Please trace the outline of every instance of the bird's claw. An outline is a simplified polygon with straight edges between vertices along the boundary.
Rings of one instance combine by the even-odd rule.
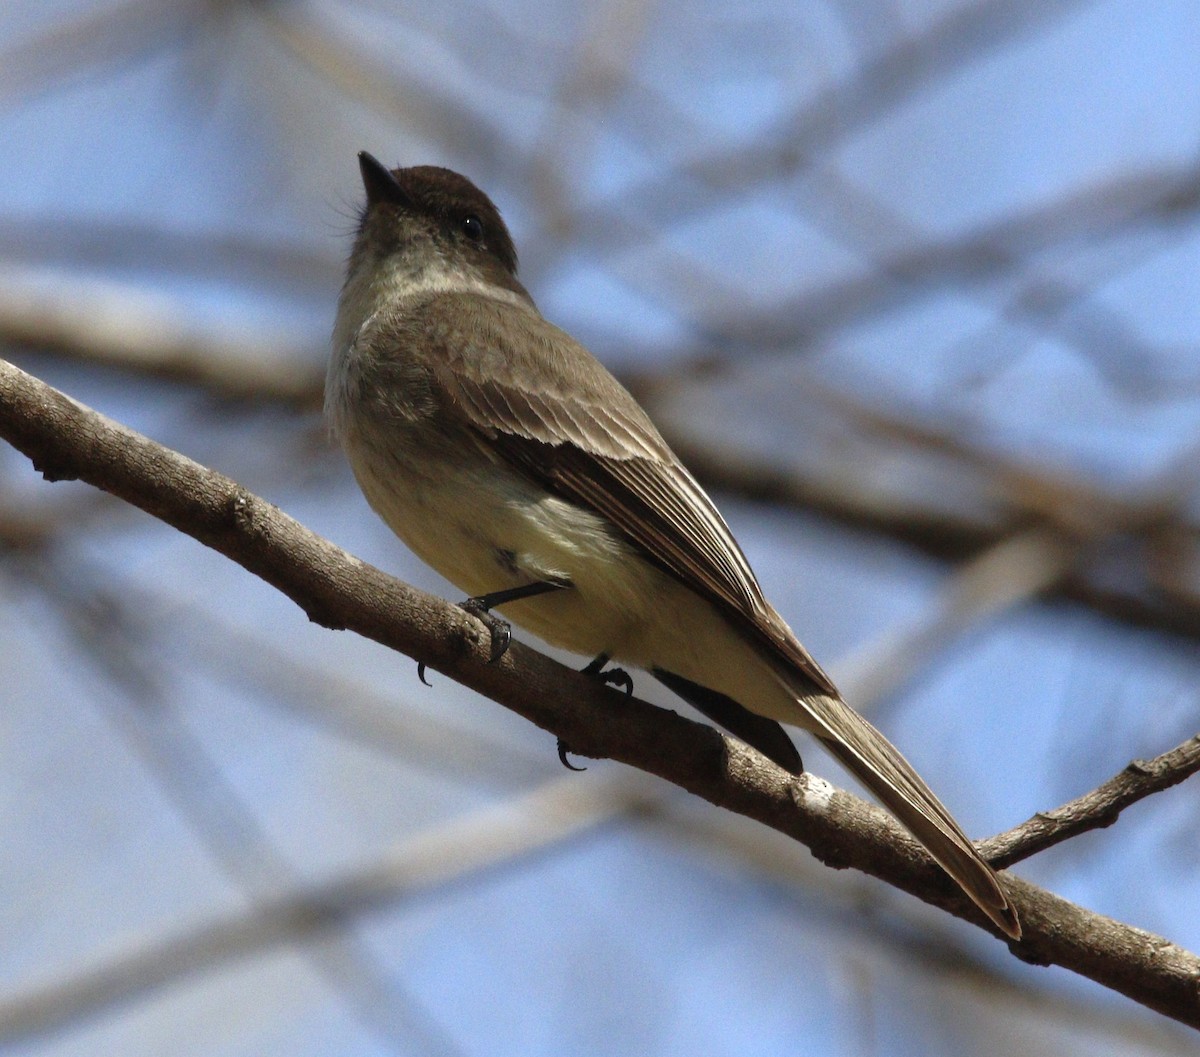
[[[633,688],[633,679],[624,669],[617,667],[604,671],[604,667],[610,659],[608,654],[602,653],[582,669],[582,673],[597,679],[603,684],[623,688],[628,696],[632,696]]]
[[[491,641],[489,663],[496,663],[507,651],[511,642],[511,625],[503,619],[491,613],[481,598],[469,598],[458,605],[465,611],[483,623],[488,630]]]
[[[417,672],[419,681],[427,686],[433,685],[425,678],[426,664],[423,662],[418,662],[418,670]]]
[[[585,771],[588,769],[583,766],[575,766],[569,761],[568,756],[571,750],[562,738],[557,738],[557,750],[560,761],[568,770],[579,772]]]
[[[633,679],[624,669],[614,668],[604,672],[599,673],[598,677],[602,683],[625,689],[626,696],[632,696],[633,690]]]

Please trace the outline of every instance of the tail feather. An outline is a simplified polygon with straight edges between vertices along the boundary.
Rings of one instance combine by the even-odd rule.
[[[1015,940],[1021,937],[1020,922],[993,869],[985,862],[953,818],[898,750],[872,725],[837,698],[816,694],[799,700],[812,722],[808,725],[834,757],[859,779],[897,818],[914,835],[979,908],[1001,931]]]

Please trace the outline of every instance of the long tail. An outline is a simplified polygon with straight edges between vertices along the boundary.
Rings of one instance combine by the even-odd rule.
[[[981,910],[1004,933],[1014,939],[1021,939],[1021,927],[1016,913],[1005,894],[994,870],[985,862],[950,814],[902,755],[878,730],[839,699],[824,695],[804,695],[798,702],[811,719],[811,725],[806,723],[835,758],[871,790],[928,851]]]

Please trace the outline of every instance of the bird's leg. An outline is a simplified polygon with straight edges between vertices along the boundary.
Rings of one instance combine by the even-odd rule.
[[[542,580],[514,588],[494,592],[470,598],[459,604],[462,609],[479,619],[488,628],[491,638],[491,651],[489,663],[494,663],[502,657],[509,647],[511,639],[511,626],[507,621],[489,612],[494,607],[568,587],[570,583],[562,581]]]
[[[569,587],[569,582],[545,580],[469,598],[457,605],[482,622],[488,629],[491,639],[491,648],[489,663],[495,663],[505,654],[511,642],[511,627],[508,622],[489,612],[491,608],[514,601]],[[418,679],[429,686],[425,676],[426,664],[418,661]]]

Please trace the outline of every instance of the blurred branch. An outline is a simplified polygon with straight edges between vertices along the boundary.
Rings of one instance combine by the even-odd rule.
[[[263,327],[208,323],[202,326],[186,322],[193,311],[188,304],[129,285],[67,276],[62,273],[0,265],[0,339],[149,375],[187,380],[230,395],[248,395],[290,403],[308,404],[320,391],[323,371],[306,371],[294,339],[284,333],[273,333]],[[324,360],[324,350],[308,359],[313,363]]]
[[[0,999],[0,1041],[10,1043],[59,1028],[63,1025],[167,988],[201,972],[286,944],[322,942],[344,932],[353,918],[453,881],[461,881],[597,826],[624,812],[638,810],[651,794],[644,781],[631,781],[628,772],[604,778],[571,776],[554,780],[528,794],[460,817],[403,841],[372,865],[272,898],[259,898],[250,908],[141,945],[54,980]]]
[[[458,607],[411,588],[354,558],[231,481],[94,412],[0,360],[0,434],[29,457],[47,479],[80,478],[117,495],[233,559],[274,586],[325,627],[349,629],[415,658],[489,697],[563,739],[580,755],[616,759],[661,777],[717,805],[755,819],[802,842],[830,866],[857,868],[967,920],[980,923],[979,913],[888,814],[810,774],[795,780],[753,751],[707,727],[608,688],[516,642],[496,664],[488,664],[489,642],[477,622]],[[1190,1026],[1200,1027],[1200,1001],[1195,988],[1200,959],[1168,941],[1081,908],[1010,874],[1005,882],[1024,926],[1025,938],[1011,950],[1033,964],[1060,964]]]
[[[808,210],[816,223],[830,224],[839,205],[843,217],[833,234],[870,258],[870,270],[811,289],[763,309],[739,309],[717,318],[706,315],[708,325],[734,340],[763,351],[787,351],[819,344],[830,333],[944,286],[965,288],[1006,279],[1034,266],[1036,257],[1155,229],[1178,234],[1183,223],[1200,213],[1200,168],[1193,163],[1125,173],[1082,187],[1023,212],[1012,211],[989,224],[949,236],[925,233],[880,200],[842,178],[820,173],[822,195]],[[1081,295],[1074,285],[1047,275],[1034,274],[1003,310],[1045,329],[1055,309]],[[1125,335],[1104,335],[1104,345],[1116,341],[1129,346],[1134,340]],[[1085,350],[1095,343],[1095,334],[1087,333],[1086,342],[1073,342]]]
[[[670,308],[722,342],[744,345],[739,354],[789,351],[814,345],[832,331],[949,284],[988,303],[998,319],[1020,321],[1075,345],[1112,385],[1135,397],[1179,396],[1180,378],[1146,368],[1156,358],[1166,364],[1184,362],[1184,350],[1152,349],[1119,314],[1091,301],[1096,286],[1160,246],[1165,238],[1182,239],[1200,204],[1200,169],[1190,163],[1119,173],[964,233],[933,237],[883,199],[842,176],[836,168],[810,159],[787,190],[806,219],[869,261],[867,272],[749,310],[746,296],[692,256],[673,251],[660,237],[664,218],[679,222],[679,188],[672,184],[669,211],[661,217],[640,215],[632,193],[601,206],[605,220],[564,246],[573,220],[563,201],[560,183],[545,176],[550,160],[541,154],[532,162],[534,194],[546,233],[559,243],[558,252],[586,242],[593,262],[607,252],[637,246],[637,255],[610,266],[650,298],[671,300]],[[951,55],[953,69],[961,48],[987,50],[996,39],[971,21],[1002,23],[1002,34],[1039,22],[1047,12],[1003,3],[966,8],[932,29],[929,40],[911,39],[898,46],[897,55],[921,53],[920,75],[929,76]],[[664,131],[689,145],[705,136],[692,114],[650,85],[638,85],[639,111],[625,126],[644,127],[656,151],[663,152]],[[729,174],[672,167],[670,173],[685,185],[698,181],[708,199],[704,211],[718,211],[729,203]],[[1123,251],[1112,247],[1084,278],[1063,278],[1064,265],[1044,260],[1055,251],[1078,272],[1082,253],[1103,240],[1132,242],[1130,235],[1143,236]],[[567,100],[558,110],[560,139],[569,140],[586,101]],[[874,78],[874,59],[849,78],[873,82],[883,100],[893,86],[887,76]],[[544,247],[534,266],[553,267],[555,254]],[[785,139],[770,134],[762,139],[773,149]],[[834,111],[819,110],[821,121]]]
[[[164,40],[180,37],[203,17],[203,11],[165,0],[124,0],[80,13],[57,9],[49,27],[22,40],[0,53],[0,104],[8,104],[80,78],[88,69],[100,69],[128,61],[137,55],[162,46]]]
[[[1079,0],[1056,4],[1032,4],[1025,0],[989,0],[963,6],[925,30],[875,54],[815,99],[808,98],[794,115],[756,137],[755,143],[667,167],[667,175],[622,192],[620,197],[570,210],[561,195],[562,175],[547,177],[551,163],[544,150],[533,157],[529,180],[544,232],[551,240],[530,257],[533,282],[558,267],[560,255],[586,243],[592,263],[623,255],[607,265],[646,295],[721,342],[739,342],[760,354],[804,347],[820,334],[913,296],[915,289],[954,281],[962,285],[1008,275],[1026,255],[1084,234],[1111,233],[1150,219],[1145,213],[1173,214],[1195,206],[1185,184],[1195,171],[1171,169],[1112,181],[965,235],[930,237],[868,192],[819,165],[812,153],[835,145],[859,125],[902,105],[904,96],[954,72],[994,48],[1069,13]],[[828,229],[871,261],[870,273],[747,311],[745,290],[731,286],[725,273],[673,248],[662,236],[664,220],[676,225],[694,214],[721,212],[739,190],[790,175],[803,172],[786,190],[808,222]],[[707,136],[692,113],[651,84],[637,84],[638,107],[622,124],[629,131],[639,130],[656,154],[695,156],[694,144]],[[586,95],[565,91],[553,128],[561,164],[570,165],[579,153],[568,148],[590,126],[587,119],[619,64],[579,61]],[[1043,327],[1069,294],[1046,281],[1034,283],[1009,308],[1010,313],[1035,318]],[[1105,342],[1125,353],[1133,338],[1105,329]],[[616,23],[625,34],[634,20],[619,17]],[[1096,342],[1098,326],[1087,331]]]
[[[465,729],[442,718],[402,707],[405,701],[381,694],[365,684],[305,663],[275,647],[268,639],[243,634],[218,646],[189,645],[189,654],[201,667],[209,665],[211,678],[258,688],[265,706],[392,757],[418,769],[475,786],[480,784],[509,790],[543,778],[551,768],[560,766],[553,755],[495,740],[478,729]]]
[[[252,901],[268,898],[296,883],[296,872],[197,737],[193,735],[174,708],[157,663],[137,647],[128,599],[95,587],[77,566],[65,577],[36,560],[25,566],[41,580],[44,596],[53,599],[64,622],[85,654],[126,692],[116,700],[103,693],[93,696],[121,737],[145,767],[173,807],[219,866]],[[315,969],[341,998],[362,1026],[390,1051],[401,1055],[416,1047],[421,1053],[457,1057],[460,1051],[449,1034],[389,971],[376,951],[353,930],[335,929],[305,952]]]
[[[170,228],[162,221],[105,215],[60,217],[41,215],[33,218],[0,215],[0,245],[3,249],[2,268],[29,269],[32,274],[55,269],[82,275],[108,273],[144,273],[149,262],[154,269],[167,269],[171,279],[234,284],[242,291],[259,288],[298,299],[328,297],[340,287],[344,265],[336,245],[321,241],[315,245],[274,232],[271,237],[244,230]]]
[[[677,378],[633,379],[630,387],[658,423],[675,450],[708,488],[814,510],[856,526],[886,533],[940,558],[970,557],[1016,533],[1041,526],[1077,550],[1075,563],[1057,582],[1057,592],[1120,620],[1200,638],[1200,527],[1187,520],[1195,452],[1188,449],[1134,497],[1123,497],[1100,485],[972,446],[958,436],[965,424],[942,420],[936,427],[865,402],[808,371],[789,382],[789,398],[799,432],[777,456],[742,450],[726,436],[694,428],[688,391]]]
[[[705,153],[622,190],[619,202],[581,205],[569,219],[572,231],[585,233],[589,247],[619,251],[635,246],[644,249],[640,225],[629,225],[628,216],[637,216],[654,231],[669,217],[673,224],[726,204],[740,188],[789,178],[873,121],[897,108],[907,99],[989,55],[1087,5],[1088,0],[981,0],[956,6],[807,98],[792,112],[759,133],[749,149],[741,139]]]
[[[534,752],[489,736],[479,728],[454,724],[441,715],[401,707],[403,698],[393,693],[382,694],[365,680],[349,678],[280,648],[275,640],[191,605],[174,620],[163,599],[123,583],[118,590],[136,594],[140,619],[151,623],[157,636],[173,639],[186,654],[190,667],[206,668],[211,678],[255,691],[265,705],[399,759],[409,765],[474,783],[482,782],[508,790],[543,780],[548,771],[559,766],[552,754]]]
[[[392,119],[402,114],[407,131],[435,143],[451,143],[462,149],[469,145],[472,155],[494,165],[504,160],[511,149],[497,130],[496,124],[473,113],[467,106],[439,91],[432,80],[396,61],[388,62],[386,50],[373,51],[373,43],[349,35],[339,20],[331,18],[314,5],[285,4],[266,0],[247,5],[294,57],[319,75],[338,91]]]
[[[962,634],[968,625],[981,622],[1035,596],[1057,583],[1077,560],[1077,551],[1066,538],[1046,530],[1034,529],[999,542],[957,570],[948,579],[935,602],[909,624],[879,638],[832,667],[844,696],[861,710],[904,685],[934,653]]]
[[[589,25],[579,36],[565,67],[570,72],[556,88],[550,115],[540,129],[527,163],[530,198],[537,203],[543,227],[550,233],[565,234],[569,223],[569,206],[573,188],[585,178],[589,149],[598,138],[602,123],[596,119],[611,100],[625,92],[633,74],[635,59],[654,6],[639,0],[608,0],[589,6]]]
[[[830,340],[831,332],[896,307],[937,296],[945,286],[988,309],[989,320],[941,352],[945,356],[957,349],[978,359],[984,347],[1011,348],[1015,326],[1024,326],[1072,346],[1110,386],[1128,399],[1179,399],[1195,389],[1200,377],[1184,350],[1152,345],[1120,314],[1095,297],[1098,289],[1172,243],[1184,242],[1191,234],[1200,208],[1200,168],[1189,162],[1110,176],[976,228],[947,237],[931,235],[880,196],[868,192],[832,168],[814,171],[804,185],[809,197],[805,211],[813,223],[872,263],[867,272],[747,313],[741,305],[727,321],[709,319],[713,328],[759,351],[812,348]]]
[[[1094,790],[1050,811],[1040,812],[1021,825],[981,842],[981,850],[988,859],[998,866],[1008,867],[1082,833],[1112,825],[1124,809],[1144,798],[1178,784],[1200,770],[1200,733],[1175,748],[1151,760],[1134,760],[1120,773]]]

